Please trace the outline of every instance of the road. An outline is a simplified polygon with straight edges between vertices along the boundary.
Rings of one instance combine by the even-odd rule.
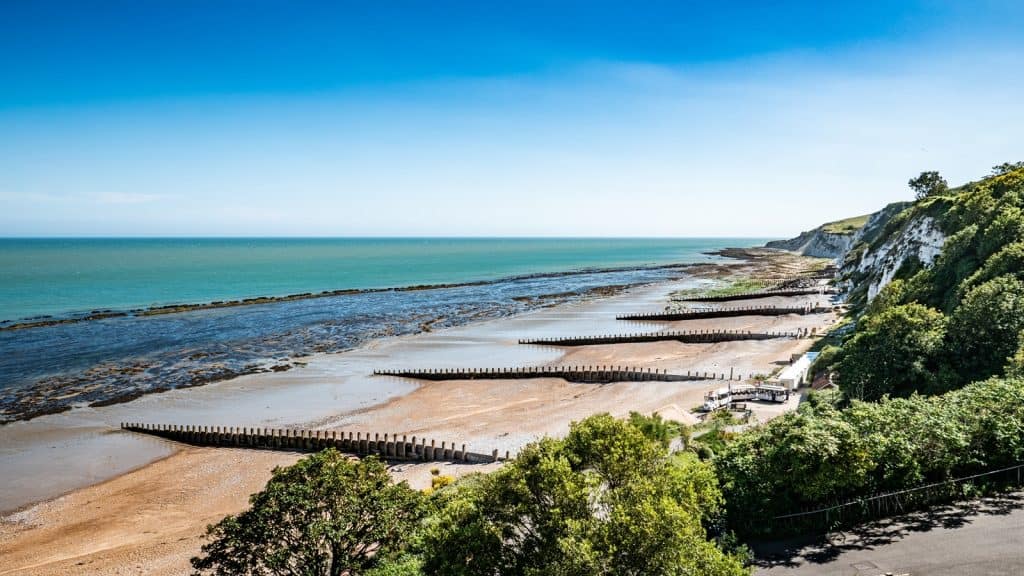
[[[886,574],[916,576],[1024,575],[1024,491],[970,502],[936,508],[930,511],[872,523],[831,537],[832,544],[816,541],[770,543],[755,546],[759,560],[755,575],[761,576],[878,576]]]

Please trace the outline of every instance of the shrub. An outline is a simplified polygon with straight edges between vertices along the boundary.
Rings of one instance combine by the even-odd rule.
[[[847,397],[865,400],[876,400],[886,395],[907,396],[918,390],[933,392],[940,386],[935,377],[937,366],[943,352],[946,320],[941,312],[919,304],[907,304],[886,309],[878,314],[864,317],[861,321],[856,334],[843,348],[842,359],[839,364],[839,382]]]
[[[423,496],[403,483],[393,484],[385,466],[374,457],[354,461],[331,448],[284,468],[276,468],[265,489],[250,498],[250,508],[208,527],[207,536],[211,541],[202,547],[202,556],[191,559],[197,574],[233,575],[237,574],[286,575],[299,573],[311,575],[359,574],[375,565],[379,558],[402,547],[408,534],[422,513]]]

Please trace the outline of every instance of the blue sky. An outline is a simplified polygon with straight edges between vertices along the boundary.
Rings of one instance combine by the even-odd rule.
[[[939,169],[953,184],[982,175],[995,163],[1022,160],[1024,5],[1019,2],[805,2],[609,3],[138,1],[57,2],[9,0],[0,8],[0,235],[299,235],[788,236],[827,220],[868,212],[907,196],[906,179],[924,169]]]

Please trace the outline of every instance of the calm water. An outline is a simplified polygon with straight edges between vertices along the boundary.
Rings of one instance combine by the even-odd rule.
[[[655,266],[717,260],[703,253],[724,247],[762,245],[761,239],[600,240],[596,239],[523,240],[491,239],[302,239],[108,240],[0,240],[0,308],[8,318],[71,314],[94,309],[127,309],[165,303],[199,303],[217,300],[329,290],[482,281],[489,282],[416,291],[381,291],[144,317],[134,315],[0,332],[0,423],[85,404],[121,401],[142,394],[229,378],[239,374],[293,366],[297,358],[312,353],[346,350],[374,338],[498,317],[580,297],[608,286],[632,285],[674,279],[686,274],[681,268]]]
[[[331,239],[0,239],[0,320],[15,320],[45,315],[60,316],[100,309],[120,310],[166,304],[198,303],[258,296],[273,296],[338,289],[394,287],[501,279],[518,275],[595,268],[631,267],[707,260],[703,252],[727,246],[750,245],[761,241],[745,239]]]

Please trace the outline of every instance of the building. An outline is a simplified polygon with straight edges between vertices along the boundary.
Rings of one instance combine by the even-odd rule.
[[[790,365],[783,369],[777,377],[773,381],[784,387],[788,390],[796,390],[801,386],[809,383],[809,371],[811,366],[819,353],[817,352],[808,352],[793,360]]]

